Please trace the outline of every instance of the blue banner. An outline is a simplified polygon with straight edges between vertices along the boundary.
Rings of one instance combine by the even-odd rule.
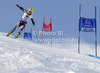
[[[95,18],[93,19],[91,19],[80,17],[79,24],[79,31],[90,32],[95,32],[96,30],[96,22]]]
[[[25,32],[24,35],[24,39],[32,40],[32,34],[30,33]]]

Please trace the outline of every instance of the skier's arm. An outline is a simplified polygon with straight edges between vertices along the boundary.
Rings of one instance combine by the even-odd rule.
[[[27,10],[17,4],[15,5],[24,12],[27,12]]]
[[[32,17],[31,20],[34,27],[35,25],[35,23]]]

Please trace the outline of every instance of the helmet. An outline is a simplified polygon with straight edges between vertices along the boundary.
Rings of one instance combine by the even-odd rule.
[[[31,8],[27,11],[33,12],[33,9]]]

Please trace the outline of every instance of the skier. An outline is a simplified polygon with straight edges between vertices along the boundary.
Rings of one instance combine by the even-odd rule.
[[[33,25],[35,28],[35,22],[34,22],[32,14],[33,10],[31,7],[28,11],[22,7],[17,4],[15,5],[24,12],[24,13],[21,20],[17,23],[17,25],[5,36],[8,36],[12,34],[15,30],[21,26],[20,30],[16,36],[14,37],[17,38],[18,38],[21,33],[21,32],[25,27],[28,21],[31,19]]]

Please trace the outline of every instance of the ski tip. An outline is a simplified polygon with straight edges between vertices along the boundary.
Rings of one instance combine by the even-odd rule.
[[[14,39],[16,39],[16,37],[11,37]]]
[[[15,37],[11,37],[14,39],[15,39]]]
[[[17,39],[19,37],[13,37],[11,38]]]
[[[7,37],[8,37],[8,35],[4,35]]]

